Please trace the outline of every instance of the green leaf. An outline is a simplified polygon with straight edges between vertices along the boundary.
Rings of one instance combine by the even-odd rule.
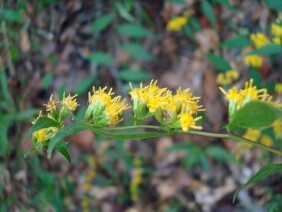
[[[26,135],[25,138],[29,137],[30,135],[36,131],[44,128],[53,127],[59,127],[59,123],[53,120],[46,117],[39,117],[32,127],[30,129]]]
[[[101,52],[97,52],[93,53],[88,56],[90,60],[94,62],[98,65],[109,65],[114,63],[115,61],[113,57],[108,54]]]
[[[242,108],[235,112],[230,121],[229,126],[230,129],[237,126],[239,127],[250,128],[258,129],[268,127],[280,116],[281,116],[281,110],[277,109],[271,105],[267,103],[258,101],[252,101],[247,103],[246,103]]]
[[[133,24],[123,24],[118,27],[117,30],[120,34],[125,36],[139,38],[141,37],[145,37],[151,35],[152,33],[148,30],[142,26],[141,25]]]
[[[231,154],[221,147],[220,146],[210,145],[207,149],[207,153],[211,155],[214,159],[220,162],[230,161],[234,162],[235,160],[235,159]]]
[[[95,76],[90,76],[92,77],[87,77],[84,79],[79,81],[79,82],[76,86],[74,90],[75,93],[79,95],[83,93],[91,87],[91,84],[92,86],[97,77]]]
[[[269,8],[274,10],[278,12],[282,12],[282,5],[281,0],[264,0],[264,2]]]
[[[90,128],[88,126],[84,124],[77,123],[73,123],[69,125],[65,127],[58,130],[54,137],[51,139],[47,149],[48,157],[51,157],[52,153],[54,149],[60,141],[64,140],[62,139],[70,135],[83,131]]]
[[[7,154],[8,140],[8,131],[11,124],[11,122],[6,120],[5,116],[0,113],[0,124],[1,128],[0,133],[0,149],[1,155],[5,155]]]
[[[104,135],[104,136],[116,139],[126,140],[129,139],[138,139],[151,138],[163,136],[167,136],[168,134],[168,133],[150,132],[131,133],[129,133],[123,134],[111,133],[98,129],[92,128],[92,130],[99,134]]]
[[[8,87],[8,83],[6,74],[3,68],[2,70],[1,68],[0,73],[0,89],[1,87],[0,91],[2,95],[3,100],[4,100],[6,105],[8,106],[11,105],[10,96]]]
[[[127,69],[123,69],[125,70],[121,70],[118,74],[119,79],[131,82],[134,81],[143,81],[147,80],[151,78],[151,75],[147,72],[141,70]]]
[[[29,109],[25,110],[18,112],[13,113],[6,115],[6,119],[9,119],[11,121],[28,121],[32,119],[37,113],[38,115],[39,110],[37,109]]]
[[[139,60],[150,60],[148,61],[154,60],[154,56],[152,55],[139,44],[135,43],[130,43],[122,45],[122,49],[123,49],[129,53],[130,55]]]
[[[207,55],[207,56],[211,62],[215,67],[221,71],[226,71],[231,69],[231,67],[228,61],[224,59],[224,58],[211,53],[210,53],[208,54]]]
[[[111,13],[109,14],[103,15],[96,19],[92,25],[91,28],[92,28],[92,32],[97,33],[95,32],[100,32],[106,28],[112,21],[114,17],[115,16]]]
[[[13,23],[17,23],[22,24],[23,22],[23,18],[21,14],[21,11],[19,10],[14,10],[6,8],[3,9],[3,11],[1,7],[1,14],[2,12],[4,13],[0,15],[2,16],[3,14],[3,20],[7,22]],[[2,21],[1,19],[0,24]]]
[[[46,90],[49,88],[52,82],[54,74],[51,72],[49,72],[43,77],[42,82],[42,88]]]
[[[216,0],[217,3],[221,4],[221,5],[226,7],[230,9],[233,9],[233,6],[230,2],[230,0]]]
[[[209,20],[212,24],[213,26],[217,28],[217,23],[213,8],[211,4],[206,0],[202,0],[202,10],[205,15]]]
[[[65,142],[61,142],[56,145],[56,149],[62,154],[69,163],[70,165],[71,163],[71,157],[67,148],[66,149],[66,145],[67,143]]]
[[[271,44],[268,44],[252,51],[246,54],[249,55],[254,55],[252,54],[261,55],[270,55],[282,53],[282,47],[273,43],[269,43]]]
[[[251,40],[250,39],[246,37],[238,36],[239,37],[235,37],[224,41],[220,46],[220,47],[233,48],[243,48],[247,46],[252,44]]]
[[[130,22],[133,22],[134,21],[134,17],[129,13],[130,6],[129,8],[125,8],[125,6],[119,2],[117,2],[116,7],[118,11],[120,16],[124,18],[126,20]],[[129,2],[130,1],[127,1],[123,3]]]
[[[253,176],[244,184],[238,188],[235,192],[233,196],[233,204],[239,192],[246,187],[251,184],[264,179],[273,174],[278,172],[282,171],[282,164],[268,164],[263,167]]]
[[[192,28],[196,31],[202,31],[203,30],[200,24],[197,19],[192,16],[190,19],[188,24],[191,24]]]

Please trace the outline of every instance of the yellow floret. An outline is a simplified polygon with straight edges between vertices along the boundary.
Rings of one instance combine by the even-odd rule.
[[[77,100],[76,99],[77,95],[71,96],[70,94],[66,97],[65,98],[65,94],[64,92],[63,98],[62,102],[61,100],[62,105],[66,107],[67,108],[72,111],[76,110],[76,109],[78,106]]]
[[[272,24],[271,27],[271,32],[273,36],[280,38],[282,37],[282,26],[281,26],[277,24]]]
[[[169,21],[167,25],[167,30],[170,31],[179,31],[186,25],[188,21],[187,17],[182,16],[178,16],[180,17],[177,17]]]
[[[249,66],[252,66],[258,68],[262,66],[263,64],[263,57],[258,55],[249,55],[245,57],[244,60],[245,64]]]
[[[254,44],[256,48],[259,48],[269,43],[270,42],[268,38],[262,33],[254,33],[250,35],[250,38]]]
[[[43,142],[47,140],[47,134],[48,136],[47,129],[45,128],[43,129],[37,130],[37,131],[33,133],[33,134],[37,140],[39,142]]]

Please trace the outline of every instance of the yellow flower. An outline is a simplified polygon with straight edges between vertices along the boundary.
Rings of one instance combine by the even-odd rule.
[[[56,103],[57,105],[58,101],[53,100],[53,95],[51,95],[49,100],[47,104],[44,104],[45,107],[46,105],[46,111],[51,111],[49,112],[53,111],[56,111]]]
[[[280,45],[282,44],[282,40],[281,42],[282,38],[276,37],[275,37],[272,39],[275,44]]]
[[[89,105],[85,113],[85,120],[88,120],[93,115],[93,119],[89,122],[93,122],[94,126],[99,127],[107,125],[112,126],[114,126],[123,120],[123,119],[119,117],[122,115],[123,111],[129,108],[131,108],[126,104],[125,103],[126,99],[124,99],[121,103],[120,101],[121,97],[119,96],[116,97],[112,99],[113,92],[112,91],[112,87],[107,93],[106,91],[106,87],[95,90],[95,87],[93,87],[93,94],[92,96],[89,92]]]
[[[47,136],[48,136],[47,129],[45,128],[38,130],[37,131],[33,133],[34,137],[36,138],[38,142],[43,142],[47,140],[48,139]]]
[[[200,126],[196,126],[196,122],[202,118],[202,117],[193,118],[192,113],[192,111],[189,111],[189,108],[187,108],[184,106],[183,105],[182,110],[179,116],[180,117],[180,121],[181,127],[183,131],[188,131],[190,128],[195,129],[202,129],[202,127]]]
[[[255,142],[259,140],[257,139],[259,139],[261,135],[261,131],[260,130],[256,130],[254,129],[248,128],[244,135],[242,136],[245,138]]]
[[[222,72],[217,75],[217,83],[223,85],[228,85],[230,84],[239,78],[239,74],[237,70],[231,69],[233,70],[230,70],[224,73]]]
[[[244,89],[239,90],[236,88],[229,89],[227,93],[224,89],[220,87],[220,89],[226,96],[226,98],[229,102],[229,116],[233,115],[235,111],[239,109],[248,102],[257,100],[260,101],[264,101],[269,103],[273,103],[272,100],[268,94],[266,89],[257,89],[256,86],[253,86],[253,79],[250,79],[250,81],[245,83],[245,85]]]
[[[252,33],[250,36],[250,38],[254,44],[256,48],[259,48],[269,43],[270,42],[268,38],[262,33]]]
[[[263,64],[263,57],[258,55],[247,55],[249,56],[245,56],[244,61],[246,65],[251,66],[258,68],[262,66]]]
[[[256,86],[253,86],[253,79],[250,79],[250,81],[245,83],[245,88],[242,90],[240,90],[240,93],[243,99],[242,105],[243,104],[253,100],[266,100],[269,95],[267,94],[267,90],[265,89],[257,89]]]
[[[113,94],[112,89],[111,87],[108,93],[107,93],[104,91],[108,88],[106,87],[103,88],[103,90],[100,86],[98,90],[95,90],[95,87],[93,87],[93,94],[92,96],[90,92],[89,91],[88,98],[89,104],[94,104],[98,102],[100,104],[106,105],[110,103],[111,99],[111,97],[114,93]]]
[[[140,88],[131,88],[130,94],[132,98],[134,107],[134,116],[138,123],[147,115],[153,114],[157,121],[166,127],[177,129],[181,128],[181,125],[186,125],[190,127],[200,129],[200,127],[196,127],[194,121],[195,123],[198,119],[191,118],[193,123],[186,123],[188,119],[187,117],[195,114],[199,111],[203,111],[202,107],[199,103],[199,97],[193,97],[191,93],[189,93],[189,89],[182,90],[180,87],[177,91],[175,95],[172,95],[172,91],[171,91],[166,88],[160,88],[156,85],[157,81],[151,81],[150,86],[142,87],[142,84],[140,84]],[[145,113],[147,110],[147,114]],[[188,127],[184,127],[185,129]]]
[[[184,16],[179,16],[169,21],[167,25],[167,30],[170,31],[180,31],[187,23],[188,22],[188,18]]]
[[[280,38],[282,37],[282,26],[281,26],[277,24],[272,24],[271,27],[271,32],[273,36]]]
[[[72,111],[76,110],[76,109],[78,106],[77,101],[76,99],[77,95],[71,96],[69,93],[69,96],[65,97],[65,93],[64,92],[63,99],[61,102],[61,104],[67,108],[68,109]]]
[[[115,98],[107,105],[106,106],[104,113],[105,113],[105,119],[101,118],[101,124],[107,124],[110,126],[114,126],[123,120],[123,119],[119,117],[122,115],[123,111],[130,108],[130,106],[129,106],[125,103],[126,99],[124,99],[121,103],[120,100],[121,96],[119,96]],[[106,120],[106,123],[102,123],[105,122]]]
[[[261,143],[267,146],[272,146],[273,145],[273,141],[271,137],[267,135],[263,135],[261,139]]]
[[[277,83],[275,86],[275,92],[279,94],[281,94],[282,92],[282,83]]]

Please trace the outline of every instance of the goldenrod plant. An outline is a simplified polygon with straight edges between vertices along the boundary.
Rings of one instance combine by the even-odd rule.
[[[62,153],[70,163],[72,159],[65,146],[66,142],[62,142],[63,138],[87,129],[90,129],[96,133],[108,137],[119,139],[140,139],[172,135],[178,133],[196,134],[197,135],[221,138],[228,138],[235,141],[239,141],[252,146],[256,146],[282,157],[282,152],[272,146],[272,141],[267,137],[263,137],[261,143],[255,141],[261,136],[257,130],[273,126],[273,124],[281,123],[279,120],[282,116],[282,104],[278,101],[274,101],[271,95],[268,94],[266,88],[258,89],[253,83],[253,78],[245,83],[244,89],[239,89],[235,87],[226,91],[222,88],[219,88],[225,96],[229,103],[228,116],[229,114],[229,122],[226,127],[227,133],[214,133],[202,131],[202,127],[197,123],[201,118],[198,111],[204,111],[203,107],[199,104],[200,98],[192,95],[188,89],[182,90],[180,87],[175,94],[170,90],[166,88],[161,88],[157,85],[157,81],[152,80],[150,84],[145,86],[141,83],[139,88],[134,88],[130,83],[131,89],[129,93],[133,102],[133,115],[134,125],[117,127],[115,126],[122,121],[122,113],[130,108],[125,99],[121,101],[121,96],[113,97],[114,93],[112,88],[107,91],[107,88],[97,88],[93,87],[93,94],[89,93],[88,106],[85,112],[84,120],[80,120],[72,113],[78,108],[77,95],[71,96],[72,95],[64,96],[62,101],[56,101],[51,97],[46,106],[47,115],[43,116],[43,112],[40,112],[28,134],[32,136],[34,146],[33,151],[46,150],[50,158],[54,149],[56,149]],[[160,125],[143,125],[145,118],[154,117]],[[238,128],[243,128],[247,129],[247,134],[241,136],[236,133]],[[131,191],[133,200],[136,200],[136,188],[132,185]],[[70,115],[74,122],[66,126],[65,119]],[[279,163],[275,170],[282,170],[282,165]],[[133,133],[122,133],[129,128]],[[144,131],[151,128],[150,132]],[[140,132],[139,129],[145,129]],[[282,126],[278,124],[278,128]]]

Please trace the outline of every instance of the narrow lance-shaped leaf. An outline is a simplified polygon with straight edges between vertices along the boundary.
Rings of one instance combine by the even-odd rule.
[[[209,20],[212,24],[213,26],[217,28],[217,24],[215,15],[213,9],[212,5],[206,0],[202,0],[202,8],[203,12],[205,15]]]
[[[99,32],[105,29],[112,21],[114,17],[112,13],[108,14],[107,14],[100,17],[96,19],[94,23],[92,25],[92,31],[95,32]]]
[[[235,192],[233,196],[233,204],[239,192],[246,187],[251,184],[264,179],[273,174],[278,172],[282,171],[282,164],[269,164],[263,167],[253,176],[244,184],[238,188]]]
[[[52,138],[48,146],[47,153],[48,153],[48,157],[51,157],[51,155],[54,149],[59,142],[63,140],[63,138],[64,138],[70,135],[83,131],[89,128],[90,127],[84,124],[77,123],[73,123],[63,128],[58,131],[57,131],[56,135]]]
[[[69,163],[70,165],[71,163],[71,157],[67,148],[66,149],[66,145],[67,143],[65,142],[61,142],[57,144],[56,148],[65,158]]]

